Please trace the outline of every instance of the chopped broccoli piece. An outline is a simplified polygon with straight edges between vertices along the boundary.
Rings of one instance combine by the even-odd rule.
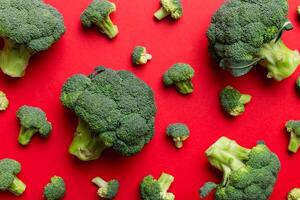
[[[66,190],[66,186],[64,181],[61,177],[57,176],[53,176],[50,181],[44,188],[44,195],[45,199],[50,200],[58,200],[62,199],[65,194]]]
[[[298,151],[300,144],[300,121],[298,120],[291,120],[287,122],[285,126],[288,133],[290,133],[290,139],[288,149],[291,152],[296,153]]]
[[[27,106],[21,106],[17,112],[17,117],[19,118],[21,126],[20,133],[19,132],[18,142],[22,145],[27,145],[30,143],[31,139],[35,133],[39,133],[42,137],[48,137],[52,129],[52,127],[51,123],[47,120],[45,112],[39,108],[35,107]]]
[[[183,13],[183,10],[182,5],[180,0],[161,0],[161,8],[157,11],[154,13],[154,17],[155,15],[156,19],[161,20],[170,15],[172,19],[177,20],[182,17]]]
[[[164,173],[162,173],[158,180],[154,179],[154,177],[150,175],[145,177],[144,178],[140,185],[141,196],[143,200],[173,200],[175,199],[175,195],[172,193],[168,192],[168,190],[174,180],[174,177],[171,175]]]
[[[251,200],[255,199],[260,200],[267,200],[271,194],[277,178],[277,175],[280,169],[280,162],[276,154],[270,151],[264,143],[259,143],[251,149],[248,149],[241,146],[234,141],[222,136],[219,140],[206,150],[206,155],[211,165],[223,172],[223,179],[220,184],[216,185],[210,182],[204,185],[204,187],[199,191],[202,198],[206,197],[211,190],[216,189],[215,198],[217,200],[231,200],[235,199],[240,200]]]
[[[99,187],[99,188],[97,192],[98,196],[105,199],[113,199],[117,195],[119,188],[119,181],[114,179],[107,182],[101,178],[100,177],[96,177],[91,181]]]
[[[118,26],[114,25],[110,18],[110,14],[116,11],[116,4],[112,3],[107,0],[93,0],[93,1],[86,9],[81,15],[81,22],[84,28],[90,28],[94,25],[97,26],[100,32],[106,35],[111,39],[115,38],[117,36],[118,32]]]
[[[194,76],[194,70],[190,65],[183,63],[176,63],[164,73],[163,78],[164,83],[166,86],[170,86],[175,85],[178,92],[179,92],[182,94],[188,94],[192,93],[194,88],[191,80]]]
[[[287,200],[300,200],[300,188],[295,188],[291,190],[288,194]]]
[[[7,98],[5,93],[1,91],[0,92],[0,111],[4,111],[8,108],[9,102],[9,100]]]
[[[19,162],[15,160],[6,158],[1,160],[0,161],[0,191],[5,191],[7,190],[14,194],[14,195],[19,196],[23,194],[26,188],[26,186],[16,175],[20,173],[21,169],[21,166]]]
[[[237,90],[234,88],[230,86],[226,86],[222,91],[220,95],[221,104],[223,108],[224,111],[230,115],[235,117],[241,115],[245,110],[245,104],[247,104],[251,101],[251,97],[250,95],[242,94]]]
[[[183,146],[183,142],[187,139],[188,139],[190,132],[188,126],[186,124],[178,123],[173,123],[175,124],[170,124],[167,129],[167,136],[172,137],[176,147],[178,148],[182,148]]]
[[[132,61],[134,65],[142,65],[148,63],[146,62],[149,62],[147,61],[152,59],[152,55],[148,54],[146,48],[142,46],[136,46],[133,51],[132,54]]]
[[[40,0],[2,0],[0,8],[0,38],[4,38],[4,48],[0,52],[0,67],[3,73],[12,77],[21,77],[25,75],[25,71],[29,62],[30,57],[34,54],[48,49],[54,43],[61,38],[65,31],[65,28],[62,15],[54,8]]]

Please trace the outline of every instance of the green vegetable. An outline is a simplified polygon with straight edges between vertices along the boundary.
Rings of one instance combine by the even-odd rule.
[[[182,5],[180,0],[161,0],[161,8],[157,11],[154,13],[154,17],[155,15],[156,19],[161,20],[170,15],[172,19],[177,20],[182,17],[183,13],[183,10]]]
[[[300,15],[300,4],[297,8],[297,13],[299,17]]]
[[[18,139],[19,144],[24,145],[24,146],[29,144],[34,134],[38,133],[44,138],[48,137],[52,129],[52,127],[51,123],[47,120],[45,112],[39,108],[35,107],[27,106],[21,106],[17,112],[17,117],[18,117],[20,121],[21,127]]]
[[[5,93],[1,91],[0,92],[0,111],[4,111],[8,108],[9,102],[9,100],[7,98]]]
[[[132,54],[132,61],[134,65],[142,65],[148,63],[146,62],[149,62],[147,61],[152,59],[152,55],[148,54],[146,48],[142,46],[136,46],[133,51]]]
[[[61,177],[57,176],[53,176],[50,181],[51,182],[47,184],[44,189],[44,195],[45,199],[50,200],[58,200],[62,199],[65,194],[66,190],[66,186],[64,181]]]
[[[173,200],[175,199],[175,195],[172,193],[168,192],[168,190],[174,180],[174,177],[171,175],[164,173],[162,173],[158,180],[154,179],[154,177],[150,175],[145,177],[144,178],[140,185],[141,196],[143,200]]]
[[[0,38],[4,38],[4,48],[0,52],[0,67],[4,73],[12,77],[21,77],[25,75],[25,71],[29,62],[30,57],[34,54],[48,49],[62,36],[65,31],[65,28],[62,16],[56,9],[40,0],[2,0],[0,8]]]
[[[108,182],[99,177],[95,177],[92,181],[95,185],[96,184],[99,188],[97,192],[99,196],[100,197],[106,199],[112,199],[117,195],[119,188],[119,181],[114,179]]]
[[[288,194],[287,200],[300,200],[300,188],[295,188],[291,190]]]
[[[299,92],[300,92],[300,78],[299,76],[296,82],[296,87]]]
[[[290,133],[290,139],[288,149],[291,152],[296,153],[298,151],[300,144],[300,121],[298,120],[291,120],[287,122],[285,126],[288,133]]]
[[[237,90],[234,88],[230,86],[228,86],[224,88],[220,94],[221,105],[222,105],[224,111],[230,115],[233,116],[238,116],[245,112],[245,104],[247,104],[251,101],[251,97],[250,95],[242,94]]]
[[[81,15],[81,22],[84,28],[90,28],[94,25],[98,27],[100,32],[106,35],[111,39],[115,38],[117,36],[118,32],[118,26],[114,25],[110,18],[110,14],[116,11],[116,5],[106,0],[93,0],[93,1],[86,9]]]
[[[173,123],[175,124],[170,124],[167,129],[167,136],[172,137],[176,147],[178,148],[182,148],[183,146],[183,142],[187,139],[188,139],[190,132],[188,126],[184,124],[180,123]]]
[[[268,71],[267,77],[280,81],[288,77],[293,74],[300,62],[300,56],[298,51],[294,51],[287,48],[281,39],[283,32],[294,28],[287,18],[288,12],[288,1],[284,0],[265,0],[245,1],[227,0],[213,16],[211,22],[207,35],[212,56],[219,64],[220,67],[230,72],[234,76],[241,76],[247,73],[257,64],[265,67]]]
[[[145,145],[152,139],[154,132],[154,121],[156,112],[156,108],[152,89],[148,85],[128,71],[123,70],[117,71],[103,67],[98,67],[91,75],[87,76],[80,74],[75,75],[68,79],[62,88],[61,100],[64,106],[74,110],[79,119],[78,126],[72,144],[70,145],[69,152],[84,161],[98,159],[105,148],[112,148],[123,155],[130,156],[141,151]]]
[[[188,94],[192,93],[194,88],[191,80],[194,76],[194,70],[190,65],[183,63],[176,63],[164,73],[163,78],[164,83],[166,86],[170,86],[175,85],[177,90],[181,93],[184,94]]]
[[[215,184],[211,182],[206,183],[200,190],[200,195],[203,199],[207,195],[214,189],[216,190],[215,197],[216,200],[267,200],[272,192],[277,178],[277,175],[280,169],[280,162],[276,154],[272,153],[265,144],[259,143],[251,149],[244,148],[236,143],[236,142],[225,137],[221,137],[219,140],[206,150],[206,155],[211,165],[223,172],[223,181],[219,184]]]
[[[26,188],[26,186],[16,175],[20,173],[21,169],[21,166],[19,162],[15,160],[6,158],[1,160],[0,161],[0,191],[5,191],[7,190],[14,194],[14,195],[19,196],[23,194]]]

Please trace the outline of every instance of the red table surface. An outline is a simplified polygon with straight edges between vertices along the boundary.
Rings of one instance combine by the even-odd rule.
[[[118,25],[120,32],[115,40],[110,41],[94,30],[83,31],[78,17],[91,0],[70,1],[46,0],[63,14],[67,30],[64,36],[49,51],[40,53],[32,58],[25,77],[20,79],[11,79],[0,73],[0,89],[6,92],[10,101],[9,110],[0,114],[0,158],[10,157],[22,162],[22,172],[18,175],[27,185],[27,189],[23,196],[15,197],[7,192],[1,192],[0,200],[31,200],[42,199],[43,187],[53,175],[61,175],[65,180],[67,185],[66,200],[97,200],[96,187],[89,181],[96,175],[108,180],[114,178],[119,179],[121,186],[116,199],[125,200],[139,200],[139,183],[145,175],[152,174],[157,178],[162,171],[175,175],[175,180],[170,189],[178,200],[199,200],[198,189],[207,181],[220,182],[222,175],[210,166],[204,154],[205,150],[221,136],[224,135],[236,140],[242,145],[248,147],[254,146],[257,140],[264,140],[271,150],[277,153],[282,163],[282,167],[271,200],[283,200],[290,189],[300,185],[300,154],[289,154],[287,150],[289,136],[284,129],[285,122],[290,119],[300,119],[300,97],[293,85],[299,74],[299,70],[290,78],[279,83],[265,78],[266,72],[258,67],[242,78],[234,78],[215,66],[207,51],[207,40],[205,35],[211,16],[222,3],[222,0],[184,0],[184,17],[176,23],[166,20],[157,23],[153,18],[153,13],[160,7],[159,0],[115,0],[117,11],[111,18]],[[67,152],[77,124],[76,116],[61,105],[59,98],[62,85],[67,78],[76,73],[89,74],[98,64],[117,69],[126,69],[131,71],[150,85],[154,90],[158,110],[155,127],[155,136],[142,152],[132,157],[123,157],[109,150],[104,153],[101,159],[91,162],[80,162]],[[21,147],[17,142],[19,123],[15,115],[17,109],[24,104],[42,107],[53,125],[53,133],[47,141],[36,136],[28,147]],[[196,91],[190,96],[181,96],[172,88],[165,88],[162,83],[162,75],[168,67],[177,62],[187,62],[195,68],[196,75],[193,81]],[[253,95],[252,101],[247,107],[243,116],[233,119],[226,116],[220,108],[218,95],[220,90],[229,83],[243,92]],[[175,149],[171,140],[166,137],[165,130],[168,124],[174,122],[183,122],[189,124],[191,135],[182,150]],[[289,17],[295,26],[295,30],[284,33],[284,41],[292,48],[300,48],[300,26],[296,13],[296,8],[300,1],[290,1],[290,13]],[[145,45],[153,56],[153,60],[145,66],[133,67],[130,58],[131,51],[135,45]],[[214,199],[211,194],[209,199]]]

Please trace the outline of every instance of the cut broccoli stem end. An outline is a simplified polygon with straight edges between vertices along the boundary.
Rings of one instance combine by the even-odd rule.
[[[300,144],[300,137],[295,134],[296,133],[291,132],[290,137],[290,139],[288,149],[290,152],[296,153],[298,151]]]
[[[161,20],[170,15],[170,13],[164,9],[162,6],[159,10],[154,13],[154,15],[157,20]]]
[[[241,103],[246,104],[247,104],[251,101],[252,97],[251,95],[242,94],[240,100]]]
[[[145,64],[150,60],[152,59],[152,55],[147,53],[144,53],[138,61],[138,62],[135,63],[138,64]]]
[[[167,194],[167,192],[171,185],[174,180],[174,177],[171,175],[164,173],[162,173],[158,180],[158,182],[160,185],[162,193],[163,196],[169,194],[168,192]]]
[[[187,81],[176,82],[175,84],[178,91],[182,94],[189,94],[193,93],[194,88],[192,83],[191,80],[187,80]]]
[[[92,183],[94,183],[96,185],[100,188],[107,187],[107,183],[108,184],[106,181],[99,177],[94,177],[96,178],[92,179]]]
[[[188,137],[189,136],[185,136],[183,137],[174,137],[173,140],[175,144],[176,148],[180,149],[181,148],[183,147],[183,143]]]
[[[8,190],[14,194],[14,195],[19,196],[23,194],[26,188],[26,186],[19,178],[15,177],[13,183],[9,186]]]
[[[18,138],[19,145],[20,144],[24,146],[28,145],[30,143],[31,139],[36,132],[37,132],[39,131],[33,128],[29,129],[22,126],[21,127],[21,128]]]
[[[113,24],[113,23],[109,17],[108,17],[100,23],[97,23],[98,28],[99,26],[99,31],[104,34],[108,36],[111,39],[115,38],[118,35],[119,31],[117,26]]]

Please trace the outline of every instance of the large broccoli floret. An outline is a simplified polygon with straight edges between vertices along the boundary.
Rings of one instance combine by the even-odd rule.
[[[300,200],[300,188],[295,188],[291,190],[288,194],[287,200]]]
[[[64,181],[61,177],[57,176],[53,176],[50,181],[51,182],[47,184],[44,189],[44,195],[45,199],[50,200],[58,200],[62,199],[65,194],[66,190],[66,186]]]
[[[30,143],[31,139],[35,133],[39,133],[42,137],[48,137],[52,129],[52,127],[51,123],[47,120],[45,112],[39,108],[35,107],[27,106],[21,106],[17,112],[17,117],[18,117],[20,121],[21,127],[18,139],[18,142],[22,145],[27,145]]]
[[[182,7],[181,0],[161,0],[161,8],[153,14],[159,20],[161,20],[170,15],[172,19],[177,20],[182,17],[183,13],[183,9]]]
[[[141,65],[145,64],[150,60],[152,59],[152,55],[148,54],[146,48],[142,46],[136,46],[133,51],[132,54],[132,61],[134,65]]]
[[[0,11],[0,38],[4,38],[4,48],[0,52],[0,67],[4,73],[12,77],[21,77],[25,75],[25,71],[31,56],[38,52],[46,50],[62,36],[65,31],[65,28],[62,16],[56,9],[40,0],[1,0]]]
[[[0,111],[4,111],[8,108],[9,102],[9,100],[7,98],[5,93],[1,91],[0,92]]]
[[[4,159],[0,160],[0,191],[3,191],[7,190],[14,194],[14,195],[18,196],[22,195],[26,188],[26,186],[16,175],[21,172],[21,167],[20,163],[15,160],[6,158],[7,159]]]
[[[216,184],[209,182],[203,187],[200,190],[200,196],[203,198],[210,193],[211,190],[216,189],[215,198],[217,200],[267,200],[273,190],[273,187],[276,181],[278,173],[280,169],[280,162],[276,154],[272,153],[265,144],[259,143],[251,149],[244,148],[236,143],[236,142],[225,137],[221,137],[219,140],[206,150],[206,155],[211,165],[215,167],[223,172],[223,179],[220,184]]]
[[[290,76],[296,69],[300,62],[300,56],[298,52],[288,49],[280,38],[284,31],[293,29],[293,27],[287,18],[288,10],[288,1],[284,0],[228,0],[223,5],[212,17],[211,24],[207,33],[210,45],[210,51],[215,60],[219,62],[220,67],[231,72],[233,76],[241,76],[247,73],[257,64],[265,67],[269,71],[267,77],[280,81]]]
[[[182,148],[183,146],[183,142],[187,139],[188,139],[190,132],[188,126],[186,124],[178,123],[173,123],[175,124],[170,124],[167,129],[167,136],[172,137],[172,138],[174,142],[176,147],[178,148]]]
[[[139,79],[130,72],[125,70],[117,71],[103,67],[98,67],[89,77],[80,74],[75,75],[68,79],[64,85],[62,90],[61,99],[62,103],[67,107],[74,110],[79,119],[79,123],[72,143],[68,151],[82,160],[94,160],[99,158],[103,150],[110,147],[123,155],[130,156],[142,150],[144,146],[152,139],[154,132],[153,128],[156,111],[153,92],[151,88],[145,83]]]
[[[118,32],[118,26],[114,25],[109,16],[112,12],[116,11],[116,5],[106,0],[93,0],[93,1],[81,15],[81,21],[82,25],[86,28],[89,28],[95,25],[98,27],[100,32],[106,35],[111,39],[117,36]]]
[[[97,192],[98,196],[105,199],[112,199],[116,196],[119,189],[119,181],[114,179],[107,182],[101,178],[100,177],[96,177],[91,181],[99,187],[99,188]]]
[[[291,120],[287,122],[285,126],[288,133],[290,133],[290,139],[289,143],[288,150],[294,153],[296,153],[298,150],[300,146],[300,121],[298,120]]]
[[[175,195],[172,193],[168,192],[168,190],[174,180],[174,177],[171,175],[164,173],[162,173],[158,180],[154,179],[154,177],[150,175],[145,177],[144,178],[140,185],[141,196],[143,200],[173,200],[175,199]]]

